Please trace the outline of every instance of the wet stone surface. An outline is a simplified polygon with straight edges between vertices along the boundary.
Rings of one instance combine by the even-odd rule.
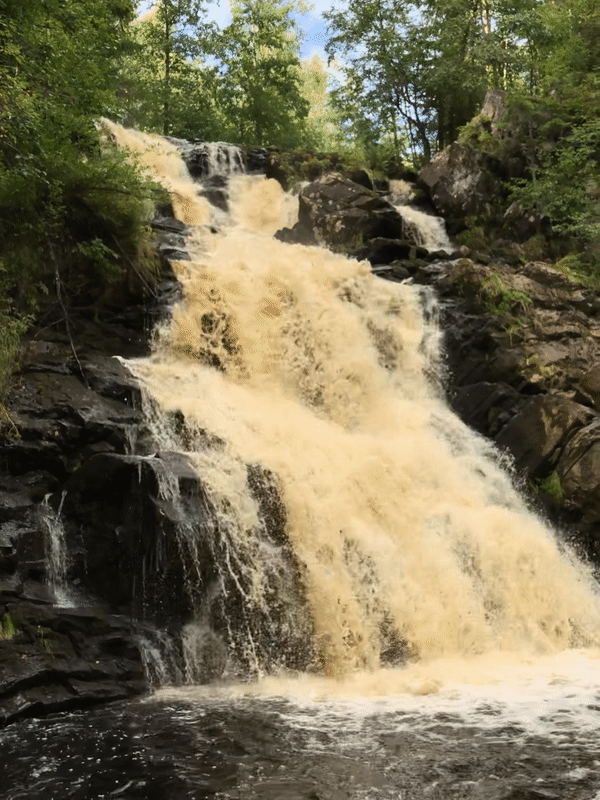
[[[298,706],[283,700],[243,699],[225,702],[212,699],[203,703],[159,702],[152,698],[38,720],[23,720],[0,733],[0,797],[4,800],[71,798],[85,800],[108,798],[251,800],[415,800],[425,798],[440,800],[593,800],[599,796],[600,782],[597,733],[579,731],[567,711],[547,721],[546,733],[535,732],[529,725],[507,720],[493,704],[478,706],[479,725],[452,712],[422,714],[372,705],[371,712],[356,713],[351,704]]]

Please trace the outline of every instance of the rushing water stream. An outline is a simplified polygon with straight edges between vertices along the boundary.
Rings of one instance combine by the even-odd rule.
[[[243,602],[243,617],[271,619],[275,637],[266,646],[257,641],[251,627],[214,634],[205,597],[184,629],[186,665],[178,675],[193,681],[195,659],[215,661],[211,684],[163,686],[143,701],[14,725],[0,736],[0,798],[260,798],[266,800],[431,799],[528,800],[547,798],[600,799],[599,711],[600,605],[593,576],[525,506],[493,448],[452,416],[441,398],[439,337],[434,314],[423,314],[423,297],[413,286],[381,282],[365,265],[322,250],[277,242],[271,234],[292,222],[298,203],[264,178],[239,175],[230,179],[228,218],[198,195],[173,144],[112,126],[118,141],[140,152],[172,192],[176,215],[193,228],[187,243],[193,260],[174,264],[184,296],[157,333],[151,358],[127,363],[147,392],[148,419],[161,449],[183,451],[209,491],[222,561],[209,601],[233,581]],[[248,464],[258,464],[274,476],[284,505],[291,562],[271,543],[256,499],[248,489]],[[305,672],[288,668],[299,660],[286,651],[289,642],[306,643]],[[194,520],[183,520],[179,534],[194,561]],[[164,499],[177,505],[177,488],[164,477]],[[154,667],[160,683],[168,682],[168,668]],[[439,227],[430,242],[445,243]],[[175,411],[185,428],[171,424]]]

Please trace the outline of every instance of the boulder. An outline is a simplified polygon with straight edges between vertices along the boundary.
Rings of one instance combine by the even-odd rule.
[[[469,148],[457,143],[453,143],[434,156],[430,163],[420,170],[417,184],[427,192],[439,214],[450,219],[462,218],[484,214],[488,216],[492,216],[492,205],[501,192],[501,184],[495,173],[495,165],[492,159],[481,151]]]
[[[531,398],[521,409],[501,430],[495,438],[497,445],[511,454],[518,469],[524,472],[532,479],[545,478],[555,467],[566,444],[575,433],[592,421],[595,416],[593,411],[564,397],[548,394]]]
[[[401,217],[393,206],[374,192],[336,173],[328,173],[301,190],[299,197],[299,220],[294,229],[306,237],[306,231],[311,231],[313,243],[339,250],[355,251],[370,240],[379,237],[395,240],[403,239],[403,222]]]
[[[102,608],[69,609],[59,608],[46,601],[28,602],[21,597],[6,595],[0,617],[4,632],[0,639],[0,726],[23,717],[36,716],[126,698],[141,693],[146,687],[140,651],[127,620],[110,615]]]
[[[417,246],[413,242],[402,239],[393,239],[377,237],[372,239],[362,247],[355,250],[352,255],[359,260],[367,260],[373,265],[388,265],[395,261],[422,259],[426,258],[428,254],[425,248]]]
[[[503,382],[493,383],[484,381],[459,387],[453,394],[451,401],[452,408],[468,425],[483,435],[494,437],[498,432],[512,417],[522,401],[522,397],[517,390]]]
[[[567,505],[584,513],[591,509],[597,512],[600,499],[600,421],[596,417],[592,422],[577,432],[569,441],[560,458],[558,469],[562,487]]]

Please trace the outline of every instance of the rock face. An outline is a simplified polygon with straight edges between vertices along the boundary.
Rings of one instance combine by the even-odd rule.
[[[412,231],[411,225],[405,222],[394,206],[371,189],[337,173],[326,173],[317,180],[302,189],[299,195],[299,218],[294,228],[278,231],[275,236],[283,241],[321,245],[362,258],[373,257],[369,255],[375,245],[382,251],[384,260],[377,263],[389,263],[393,260],[408,257],[412,250],[415,258],[417,243],[411,239]],[[425,255],[426,251],[420,247],[420,255]]]
[[[439,214],[450,219],[460,219],[481,214],[491,215],[491,207],[501,190],[501,185],[496,175],[497,170],[489,157],[477,150],[468,148],[458,143],[453,143],[433,157],[430,163],[421,169],[418,178],[419,185],[426,190]]]
[[[126,697],[143,691],[146,686],[140,654],[130,619],[116,614],[113,606],[90,594],[71,607],[62,607],[48,585],[47,535],[42,512],[44,496],[61,489],[71,473],[96,454],[124,452],[141,418],[137,406],[140,390],[118,361],[101,352],[103,346],[123,347],[132,354],[145,352],[143,331],[127,325],[120,315],[107,314],[104,322],[81,319],[72,326],[81,345],[78,365],[66,341],[56,330],[29,341],[23,352],[23,369],[9,397],[12,418],[3,420],[0,441],[2,472],[0,476],[0,724],[16,718]]]
[[[129,609],[104,592],[94,592],[95,585],[88,574],[76,578],[75,595],[66,600],[52,583],[49,549],[52,524],[52,497],[65,502],[74,476],[99,458],[119,460],[134,450],[142,454],[149,443],[140,408],[140,388],[113,353],[126,357],[140,357],[149,353],[148,334],[164,306],[177,292],[177,283],[165,260],[159,285],[146,298],[129,296],[124,303],[70,311],[70,337],[62,326],[61,310],[49,303],[44,323],[31,331],[21,350],[21,369],[5,402],[11,413],[0,413],[0,722],[127,697],[147,689],[137,628]],[[181,225],[164,216],[155,220],[162,256],[171,255],[174,249],[185,257]],[[97,509],[97,517],[102,519],[105,509]]]
[[[0,725],[25,716],[33,716],[126,698],[144,691],[146,683],[139,652],[127,619],[108,614],[101,608],[58,608],[47,598],[43,598],[34,585],[3,583],[2,597],[4,609],[1,619],[4,623],[0,640]]]

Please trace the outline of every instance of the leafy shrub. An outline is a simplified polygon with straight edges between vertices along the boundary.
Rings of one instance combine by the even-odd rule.
[[[504,314],[510,314],[516,310],[524,310],[532,301],[530,297],[524,292],[512,288],[504,283],[499,275],[493,275],[482,282],[482,293],[488,307],[493,313]]]

